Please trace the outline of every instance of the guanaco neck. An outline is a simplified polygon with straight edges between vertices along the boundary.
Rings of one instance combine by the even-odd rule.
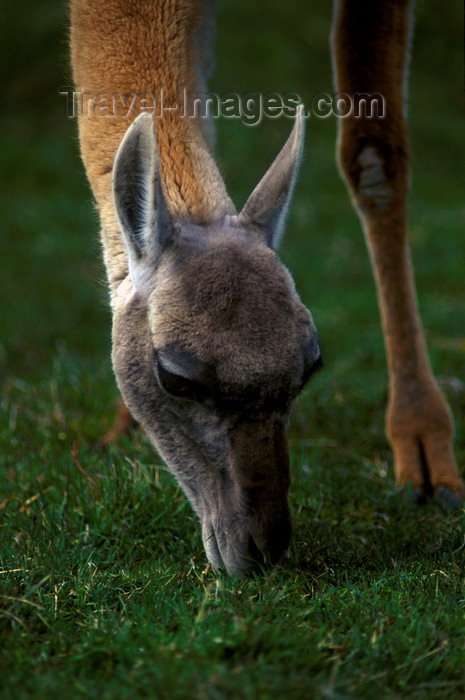
[[[198,119],[184,117],[184,95],[195,95],[203,81],[193,72],[198,65],[196,31],[207,21],[208,7],[204,0],[108,0],[98,3],[93,0],[74,0],[71,9],[71,47],[74,83],[84,94],[85,110],[79,114],[79,131],[83,161],[100,211],[108,209],[111,198],[111,173],[115,152],[130,122],[137,114],[137,100],[155,98],[155,120],[162,181],[172,215],[177,218],[188,218],[199,223],[216,218],[218,203],[210,194],[218,189],[218,183],[209,180],[208,172],[202,171],[203,178],[198,177],[198,154],[209,153]],[[127,114],[134,96],[138,96],[133,109]],[[221,191],[220,199],[228,196]]]

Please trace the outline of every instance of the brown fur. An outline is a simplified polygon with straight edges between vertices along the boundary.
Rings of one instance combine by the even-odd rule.
[[[193,55],[195,34],[209,20],[205,8],[194,0],[165,0],[161,3],[150,0],[107,0],[103,1],[74,0],[71,4],[71,54],[74,84],[86,93],[119,95],[124,96],[154,92],[156,88],[164,90],[166,101],[175,100],[179,89],[185,88],[192,93],[203,86],[203,77],[194,75],[195,59]],[[163,164],[162,175],[172,215],[202,223],[227,211],[234,211],[214,163],[210,157],[207,144],[199,125],[181,117],[174,111],[164,113],[163,119],[157,119],[157,142]],[[105,258],[110,284],[119,283],[126,275],[125,254],[114,217],[111,190],[111,175],[115,153],[128,127],[128,119],[119,115],[109,118],[86,116],[79,114],[79,134],[83,161],[100,212]],[[210,166],[203,171],[203,179],[198,179],[194,157],[205,159]]]

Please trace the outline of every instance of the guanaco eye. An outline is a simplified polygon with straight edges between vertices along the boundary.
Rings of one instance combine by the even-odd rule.
[[[314,374],[323,367],[323,363],[319,347],[316,338],[312,338],[307,346],[305,350],[305,367],[301,385],[301,391],[305,385]]]
[[[205,403],[214,400],[216,388],[216,380],[213,370],[186,351],[179,351],[172,349],[155,350],[155,371],[160,386],[169,394],[177,398]]]
[[[323,361],[320,355],[313,363],[307,367],[305,373],[304,372],[303,384],[306,384],[313,375],[323,367]]]
[[[200,401],[201,398],[197,383],[171,371],[165,368],[159,359],[157,357],[156,366],[156,372],[159,383],[164,390],[169,394],[178,398],[181,398]]]

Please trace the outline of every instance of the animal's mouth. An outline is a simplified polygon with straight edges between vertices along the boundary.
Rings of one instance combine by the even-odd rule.
[[[249,535],[248,544],[248,549],[251,559],[256,565],[258,567],[265,567],[267,564],[272,565],[267,554],[263,554],[255,542],[251,535]]]
[[[215,570],[225,569],[229,575],[238,575],[259,572],[268,570],[275,566],[281,558],[289,550],[290,532],[290,526],[288,536],[281,538],[280,542],[271,547],[261,547],[250,532],[240,535],[233,539],[222,533],[217,533],[212,523],[203,526],[203,543],[209,562]]]

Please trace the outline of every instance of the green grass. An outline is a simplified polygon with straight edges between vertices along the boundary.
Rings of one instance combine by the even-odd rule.
[[[5,698],[195,698],[213,700],[272,698],[462,698],[465,694],[465,521],[463,509],[447,517],[432,503],[418,509],[394,485],[391,454],[384,437],[386,370],[372,279],[362,236],[333,162],[335,121],[310,119],[307,126],[306,155],[282,253],[319,327],[326,364],[295,407],[290,432],[294,532],[292,554],[269,575],[238,580],[207,571],[198,525],[178,486],[138,431],[110,448],[99,448],[99,439],[111,423],[116,392],[109,361],[109,315],[99,249],[97,221],[77,153],[75,124],[65,118],[65,104],[57,89],[68,81],[65,7],[49,0],[26,9],[8,4],[2,11],[0,120],[2,129],[0,208],[1,216],[0,255],[0,645],[1,695]],[[462,17],[457,3],[446,4],[418,2],[416,40],[412,64],[410,113],[413,174],[411,205],[411,242],[420,301],[432,362],[456,418],[456,452],[462,469],[465,459],[465,323],[463,166],[465,154]],[[284,4],[224,2],[220,6],[217,70],[211,87],[216,91],[297,91],[308,103],[315,92],[332,92],[327,39],[330,23],[330,2],[291,0]],[[269,121],[253,128],[227,119],[219,124],[218,153],[231,193],[240,206],[286,137],[289,121]]]

